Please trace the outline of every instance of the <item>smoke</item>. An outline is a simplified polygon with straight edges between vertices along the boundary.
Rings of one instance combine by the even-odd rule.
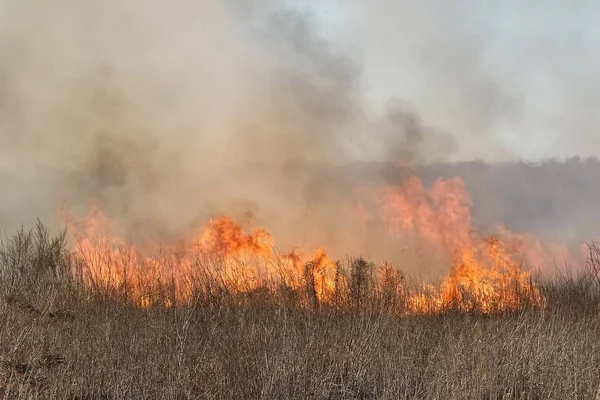
[[[552,0],[541,6],[537,3],[525,3],[513,0],[498,2],[464,1],[457,4],[436,0],[414,2],[408,1],[374,0],[369,2],[330,0],[318,1],[301,1],[304,7],[319,10],[326,20],[329,34],[336,42],[361,54],[369,100],[377,104],[385,103],[390,96],[396,96],[405,101],[413,103],[427,124],[453,134],[460,146],[446,159],[457,160],[513,161],[519,159],[538,160],[549,157],[596,156],[600,153],[600,142],[596,133],[599,117],[593,112],[600,104],[600,88],[593,77],[600,64],[597,50],[599,29],[593,19],[600,9],[594,1],[578,1],[576,7],[565,7],[563,2]]]
[[[372,115],[364,103],[360,64],[316,33],[314,16],[276,3],[192,2],[127,1],[108,6],[98,0],[75,5],[65,0],[50,3],[31,0],[23,2],[3,2],[0,23],[0,81],[2,85],[0,140],[1,174],[9,190],[3,202],[2,223],[9,229],[35,216],[54,217],[61,200],[81,213],[92,198],[131,234],[177,234],[215,213],[252,209],[260,218],[283,228],[306,219],[307,210],[327,196],[327,205],[341,200],[344,182],[337,182],[324,194],[323,170],[363,160],[383,161],[387,156],[416,161],[422,126],[411,113],[403,116],[397,106],[385,116]],[[319,215],[327,214],[329,205],[321,206]]]
[[[485,8],[474,5],[472,15],[464,8],[430,2],[421,3],[374,1],[367,7],[352,1],[339,5],[353,31],[327,31],[327,22],[312,2],[290,5],[282,1],[188,1],[130,0],[108,4],[99,0],[76,3],[65,0],[0,0],[0,178],[5,190],[0,206],[0,224],[8,231],[37,217],[55,221],[59,204],[64,201],[77,213],[83,213],[92,199],[131,236],[179,236],[214,214],[251,212],[285,243],[326,243],[341,250],[360,249],[361,239],[354,236],[349,197],[358,181],[382,179],[375,168],[357,175],[354,166],[371,163],[404,166],[465,158],[502,159],[517,154],[503,134],[509,131],[520,134],[556,106],[547,102],[536,115],[522,85],[524,78],[509,74],[522,68],[494,62],[506,52],[498,35],[488,38],[478,33]],[[595,113],[565,106],[560,120],[583,135]],[[569,112],[576,109],[579,123],[570,125]],[[596,100],[593,89],[588,86],[587,105]],[[540,52],[534,57],[539,61],[551,53]],[[529,60],[529,72],[537,64]]]

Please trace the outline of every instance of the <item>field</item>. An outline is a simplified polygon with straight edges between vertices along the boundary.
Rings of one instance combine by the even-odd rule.
[[[80,273],[83,264],[70,251],[64,234],[54,235],[40,224],[30,231],[25,230],[4,239],[0,253],[2,300],[0,304],[0,385],[4,399],[301,399],[592,399],[600,397],[600,294],[597,270],[598,247],[590,246],[587,267],[582,274],[532,279],[543,298],[543,303],[520,302],[518,307],[492,312],[453,303],[438,312],[407,312],[406,293],[392,294],[382,286],[371,284],[364,259],[350,261],[342,277],[347,287],[337,302],[321,302],[314,294],[315,282],[307,278],[301,288],[259,286],[247,291],[206,283],[198,285],[185,303],[171,305],[165,300],[171,296],[168,285],[152,293],[156,301],[141,306],[131,298],[131,286],[109,287],[87,282]]]
[[[600,121],[596,19],[599,1],[567,9],[558,0],[540,12],[526,2],[496,2],[312,1],[174,0],[86,1],[0,0],[0,297],[0,400],[275,399],[373,400],[378,399],[600,399],[600,137],[596,131]]]

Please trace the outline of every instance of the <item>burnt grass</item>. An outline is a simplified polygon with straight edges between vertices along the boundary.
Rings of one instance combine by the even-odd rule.
[[[592,399],[600,399],[600,291],[594,262],[583,274],[559,276],[537,282],[547,302],[543,309],[528,306],[501,314],[452,311],[436,315],[402,315],[373,291],[357,289],[361,282],[352,282],[350,297],[361,293],[361,300],[347,301],[346,307],[324,306],[313,302],[285,301],[267,291],[241,297],[222,291],[199,293],[187,306],[167,307],[157,304],[141,309],[120,294],[82,286],[71,272],[75,264],[63,235],[52,235],[42,225],[4,239],[0,251],[0,398],[7,399]]]

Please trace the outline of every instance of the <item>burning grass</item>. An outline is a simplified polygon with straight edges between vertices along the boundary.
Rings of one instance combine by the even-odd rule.
[[[146,286],[132,286],[127,269],[119,285],[90,280],[83,260],[70,251],[64,235],[53,236],[41,226],[5,239],[0,247],[1,277],[0,326],[0,388],[3,398],[120,399],[282,398],[347,399],[450,398],[473,399],[538,399],[595,398],[599,385],[600,285],[598,279],[598,246],[590,245],[587,273],[533,281],[546,307],[524,306],[509,312],[493,313],[471,308],[455,307],[444,312],[409,313],[412,291],[421,288],[390,265],[378,266],[360,257],[336,264],[333,298],[319,297],[316,284],[318,263],[304,264],[303,286],[295,288],[281,280],[267,281],[260,285],[233,290],[225,275],[199,275],[188,283],[192,294],[183,302],[166,303],[162,299],[177,299],[177,288],[165,282],[149,287],[157,292],[147,294],[152,301],[141,307],[133,293]],[[123,250],[118,260],[138,259]],[[207,267],[223,258],[205,260]]]
[[[119,235],[112,222],[95,206],[87,218],[76,220],[64,206],[62,213],[67,222],[75,244],[73,255],[82,279],[88,285],[102,290],[122,293],[136,304],[146,307],[155,302],[167,305],[187,304],[196,297],[209,296],[215,291],[241,297],[253,292],[262,291],[278,301],[288,301],[292,297],[298,306],[348,308],[357,304],[374,303],[377,308],[382,301],[392,304],[395,313],[441,313],[454,310],[488,313],[511,311],[527,306],[542,307],[543,299],[521,262],[533,260],[532,254],[538,254],[541,248],[502,228],[496,237],[483,238],[474,230],[470,220],[470,202],[462,182],[458,179],[437,182],[427,190],[417,178],[410,178],[401,186],[388,186],[381,188],[362,188],[358,190],[355,205],[358,220],[372,226],[374,221],[384,229],[378,234],[390,243],[418,247],[422,252],[421,265],[448,263],[449,274],[441,283],[418,288],[406,286],[401,266],[385,262],[379,265],[358,258],[344,262],[333,258],[324,245],[308,251],[297,248],[287,251],[277,250],[275,238],[264,228],[245,227],[229,216],[220,216],[207,221],[195,234],[177,243],[151,247],[134,246]]]
[[[30,231],[22,230],[0,242],[0,393],[3,398],[125,399],[286,398],[345,399],[452,398],[493,399],[592,398],[599,393],[600,347],[597,340],[600,329],[600,247],[589,244],[586,273],[534,279],[522,262],[539,259],[545,247],[526,235],[518,235],[501,228],[496,236],[482,237],[471,227],[468,198],[459,180],[441,181],[426,190],[418,180],[410,179],[402,186],[357,192],[357,218],[371,226],[376,222],[391,242],[420,246],[431,262],[447,262],[448,274],[437,282],[423,284],[406,275],[401,265],[386,262],[376,263],[362,257],[334,258],[325,248],[280,250],[268,230],[241,224],[227,215],[211,219],[187,239],[165,245],[135,245],[118,233],[114,224],[95,207],[87,218],[76,220],[63,208],[69,231],[54,236],[40,223]]]
[[[225,294],[232,299],[243,299],[261,292],[275,303],[293,303],[298,307],[322,307],[342,310],[360,307],[378,310],[382,307],[396,314],[441,313],[455,310],[488,313],[512,311],[525,307],[543,307],[543,299],[529,273],[508,259],[501,257],[502,250],[496,241],[487,242],[481,255],[462,254],[463,258],[455,260],[450,275],[437,285],[431,284],[421,285],[411,284],[402,271],[387,263],[378,265],[361,257],[343,260],[332,260],[320,249],[312,257],[304,259],[296,253],[278,254],[273,250],[267,255],[239,252],[232,256],[209,252],[202,247],[179,246],[173,249],[161,248],[161,252],[152,256],[144,256],[137,247],[127,244],[114,245],[104,238],[95,238],[78,243],[72,255],[77,275],[85,285],[103,293],[112,293],[142,307],[158,304],[169,306],[188,304],[196,299]]]

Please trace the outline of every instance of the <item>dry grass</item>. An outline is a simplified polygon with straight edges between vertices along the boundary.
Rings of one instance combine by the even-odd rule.
[[[548,303],[546,310],[527,308],[502,315],[450,312],[440,315],[400,316],[392,311],[401,306],[396,282],[405,278],[390,270],[385,285],[376,292],[369,277],[373,266],[363,259],[345,275],[348,289],[342,306],[324,307],[315,303],[308,284],[304,295],[308,302],[293,300],[300,295],[292,292],[286,299],[284,287],[275,300],[271,291],[256,290],[242,299],[218,290],[200,295],[188,306],[166,308],[158,305],[142,309],[114,295],[84,288],[70,273],[73,266],[63,235],[52,236],[41,226],[5,239],[0,250],[0,399],[411,399],[592,399],[600,397],[600,293],[596,263],[597,247],[590,247],[590,268],[582,276],[563,276],[539,283]]]

